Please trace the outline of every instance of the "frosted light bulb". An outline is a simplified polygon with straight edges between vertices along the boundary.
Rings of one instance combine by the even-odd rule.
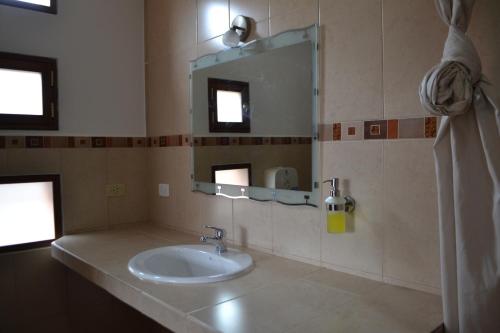
[[[223,36],[223,41],[224,45],[231,47],[236,47],[239,45],[240,41],[240,37],[238,33],[235,30],[231,29],[230,28]]]

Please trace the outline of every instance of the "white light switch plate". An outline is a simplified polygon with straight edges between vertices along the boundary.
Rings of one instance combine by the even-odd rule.
[[[169,197],[170,193],[169,186],[169,184],[159,184],[159,196],[162,197]]]

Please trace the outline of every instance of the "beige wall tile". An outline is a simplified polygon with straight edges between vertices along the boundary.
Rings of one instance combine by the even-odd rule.
[[[406,281],[438,289],[440,283],[437,199],[432,148],[433,140],[413,140],[411,141],[389,141],[384,143],[384,253],[384,277]]]
[[[230,0],[230,21],[232,22],[236,16],[241,15],[251,18],[255,22],[263,21],[269,19],[269,0]]]
[[[249,36],[245,42],[249,42],[257,39],[264,38],[269,36],[269,20],[262,20],[264,21],[256,22],[252,22],[252,27]]]
[[[498,18],[500,14],[500,2],[495,0],[484,0],[482,1],[476,1],[469,30],[470,35],[480,55],[483,67],[483,73],[493,85],[492,87],[486,87],[490,96],[495,102],[497,106],[500,105],[500,91],[498,88],[500,85],[500,46],[498,42],[498,37],[500,34],[500,24],[498,24]]]
[[[198,43],[202,42],[223,34],[229,29],[229,4],[228,0],[197,0],[198,8]]]
[[[170,107],[169,98],[170,95],[166,87],[170,74],[170,69],[164,61],[151,61],[146,65],[147,81],[147,92],[148,96],[146,121],[147,119],[147,136],[157,136],[167,134],[166,129],[171,126],[172,111]]]
[[[322,87],[323,92],[321,96],[322,104],[322,116],[323,122],[328,123],[343,121],[372,119],[383,118],[382,73],[382,40],[381,17],[381,1],[349,0],[320,1],[323,48],[320,48],[323,72]]]
[[[209,229],[204,228],[204,225],[208,225],[223,228],[226,233],[225,238],[231,241],[234,239],[232,215],[233,213],[233,200],[227,198],[217,197],[213,195],[209,195],[200,193],[194,193],[190,196],[194,199],[190,202],[186,203],[186,210],[196,210],[195,218],[191,220],[193,224],[189,227],[194,231],[200,230],[200,233],[207,235],[212,235],[213,231]]]
[[[154,135],[177,134],[179,130],[187,132],[189,125],[188,119],[189,83],[188,79],[189,69],[189,60],[196,58],[196,23],[197,19],[196,0],[179,0],[169,1],[147,0],[146,5],[146,47],[147,61],[146,70],[147,118],[147,129],[148,135]]]
[[[180,225],[181,210],[180,203],[182,199],[180,196],[180,187],[182,183],[178,182],[181,178],[176,174],[177,170],[177,164],[172,161],[178,161],[181,159],[185,161],[188,155],[183,153],[182,148],[152,148],[148,150],[149,175],[148,190],[149,205],[148,205],[150,221],[156,224],[173,226]],[[159,197],[158,190],[159,183],[164,183],[169,184],[171,196],[166,198]],[[181,165],[188,166],[185,162]]]
[[[96,228],[105,228],[107,225],[107,202],[105,194],[106,176],[106,149],[97,149],[61,149],[62,165],[62,181],[63,221],[65,232]]]
[[[319,22],[318,0],[295,0],[291,1],[277,0],[270,0],[270,35],[274,35],[278,33],[286,30],[305,27]]]
[[[341,234],[330,234],[326,232],[326,213],[324,207],[321,222],[322,237],[321,241],[322,249],[322,261],[332,265],[346,268],[364,274],[368,274],[373,278],[381,279],[382,275],[383,237],[383,180],[382,142],[353,142],[323,143],[323,178],[339,177],[340,181],[341,193],[345,195],[351,195],[356,201],[356,209],[353,215],[348,215],[347,233]],[[323,187],[323,195],[328,195],[329,188],[326,183]]]
[[[316,13],[313,15],[317,15],[318,9],[318,0],[269,0],[270,10],[270,17],[284,16],[294,11],[300,11],[306,13]]]
[[[12,175],[35,174],[43,174],[52,173],[59,174],[61,170],[61,155],[59,149],[48,149],[39,148],[35,149],[8,149],[5,151],[6,167],[6,173]]]
[[[279,204],[272,204],[273,251],[273,253],[287,256],[291,256],[303,258],[315,261],[319,263],[320,259],[320,222],[321,210],[317,208],[305,207],[292,207]]]
[[[167,1],[161,0],[147,0],[145,9],[146,21],[146,59],[155,55],[165,55],[170,53],[175,50],[181,50],[192,47],[196,44],[196,35],[197,17],[196,0],[171,0]]]
[[[428,70],[440,61],[447,31],[446,26],[439,18],[435,8],[434,1],[430,0],[415,1],[411,0],[383,0],[384,68],[384,82],[385,118],[423,116],[423,111],[418,98],[418,88],[422,79]]]
[[[233,207],[234,240],[237,244],[241,244],[245,246],[255,247],[267,250],[272,250],[273,242],[272,213],[271,203],[263,203],[247,200],[233,200]]]
[[[149,176],[149,206],[148,206],[151,222],[161,225],[173,227],[182,230],[199,234],[202,230],[202,225],[205,224],[201,210],[207,209],[208,202],[203,201],[208,199],[202,198],[200,194],[191,192],[191,180],[190,149],[187,147],[176,147],[174,148],[153,148],[148,152],[149,156],[150,169]],[[158,196],[158,187],[159,183],[165,183],[170,185],[170,196],[166,198]],[[215,223],[218,217],[223,216],[227,220],[227,214],[222,213],[223,207],[218,211],[216,206],[210,208],[212,215],[208,221]]]
[[[116,197],[108,198],[108,219],[110,225],[116,224],[140,222],[146,222],[148,218],[147,209],[147,193],[146,182],[147,172],[146,149],[142,148],[116,148],[107,150],[107,184],[126,184],[126,195],[122,197]]]
[[[220,36],[215,38],[199,43],[197,47],[197,56],[200,57],[204,55],[215,53],[225,49],[226,48],[222,41],[222,36]]]
[[[147,118],[148,130],[147,132],[149,136],[153,136],[186,133],[190,133],[189,100],[189,61],[196,57],[196,47],[191,47],[179,51],[173,52],[163,57],[156,58],[152,58],[147,67],[148,77],[148,95],[149,97]]]

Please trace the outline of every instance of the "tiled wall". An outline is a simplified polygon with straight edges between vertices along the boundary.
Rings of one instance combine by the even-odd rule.
[[[253,18],[257,24],[251,38],[268,36],[284,30],[319,23],[321,27],[321,122],[330,133],[321,145],[322,177],[341,177],[344,191],[357,199],[358,209],[349,223],[350,232],[343,235],[332,235],[325,232],[325,209],[293,208],[274,204],[245,201],[232,201],[190,192],[189,161],[189,147],[155,147],[148,150],[149,170],[150,217],[154,222],[200,233],[202,224],[214,224],[227,228],[231,240],[278,254],[377,279],[438,293],[440,288],[437,212],[432,147],[434,133],[428,131],[417,94],[418,85],[425,72],[439,60],[447,30],[436,14],[433,0],[173,0],[146,0],[147,118],[149,136],[189,134],[188,61],[204,54],[222,49],[221,36],[227,29],[231,19],[239,13]],[[483,58],[484,71],[491,81],[500,83],[500,47],[495,39],[500,33],[500,3],[495,0],[484,0],[477,3],[471,27],[471,33]],[[348,136],[349,126],[363,131],[363,121],[383,120],[387,126],[387,139],[362,140],[363,136]],[[159,182],[171,183],[170,198],[159,198],[157,194]],[[342,140],[333,142],[335,131]],[[400,132],[393,132],[396,120]]]
[[[61,175],[63,221],[65,233],[97,229],[103,229],[115,224],[139,222],[144,222],[148,220],[147,209],[147,192],[144,185],[146,181],[147,168],[146,159],[147,154],[145,147],[115,148],[83,148],[10,148],[0,149],[0,175],[17,175],[55,173]],[[105,189],[107,184],[126,184],[126,196],[118,197],[106,197]]]

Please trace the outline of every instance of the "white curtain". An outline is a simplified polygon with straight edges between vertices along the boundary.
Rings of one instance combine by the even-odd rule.
[[[475,0],[436,0],[437,9],[441,18],[450,27],[441,62],[426,75],[420,87],[420,97],[423,107],[432,114],[443,116],[434,147],[438,187],[443,307],[446,332],[478,333],[483,332],[500,333],[500,117],[499,110],[483,91],[487,81],[482,75],[480,58],[471,40],[466,34]]]

